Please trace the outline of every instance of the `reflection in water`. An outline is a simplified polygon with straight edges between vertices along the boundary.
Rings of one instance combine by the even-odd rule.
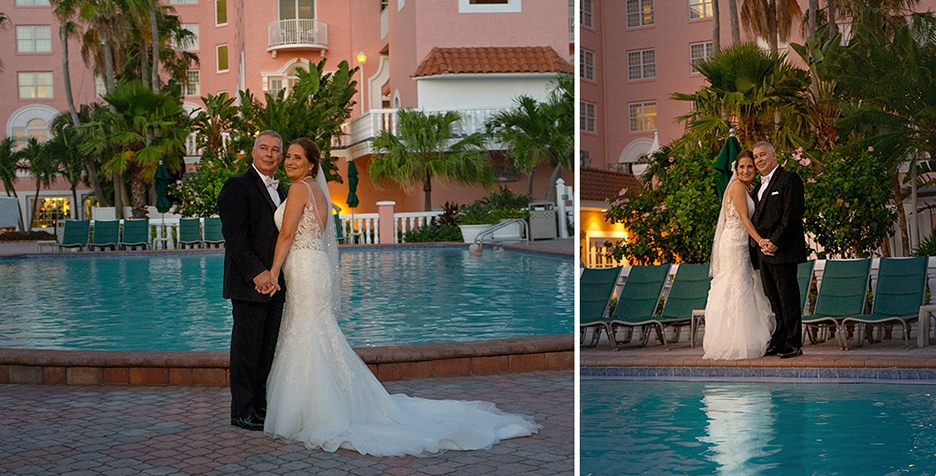
[[[775,432],[774,424],[776,416],[770,392],[752,386],[738,387],[727,387],[720,385],[708,385],[703,389],[702,408],[707,417],[706,434],[697,439],[710,445],[704,456],[717,465],[719,474],[757,474],[770,468],[770,465],[760,464],[758,460],[776,450],[769,448]]]

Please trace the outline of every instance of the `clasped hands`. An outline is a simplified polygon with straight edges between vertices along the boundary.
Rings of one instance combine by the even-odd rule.
[[[769,238],[762,238],[758,243],[763,254],[769,256],[773,256],[777,249],[777,246],[772,243]]]
[[[272,296],[281,289],[277,281],[269,270],[265,270],[253,278],[256,291],[261,294]]]

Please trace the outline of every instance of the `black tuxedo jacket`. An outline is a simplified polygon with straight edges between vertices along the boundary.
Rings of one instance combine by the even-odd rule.
[[[270,296],[257,293],[252,279],[262,272],[271,268],[278,232],[274,220],[275,205],[259,173],[251,165],[245,173],[232,177],[226,181],[218,197],[218,206],[225,246],[223,298],[266,303],[271,300]],[[279,281],[281,288],[272,299],[282,299],[286,290],[284,280],[281,274]],[[287,196],[285,190],[280,184],[278,191],[281,201]]]
[[[761,264],[787,264],[804,262],[807,258],[803,224],[804,200],[804,189],[802,181],[797,174],[784,170],[779,164],[776,171],[759,201],[756,189],[754,193],[755,209],[751,220],[755,228],[762,237],[770,239],[778,248],[773,257],[760,253],[760,248],[754,240],[750,239],[752,263],[757,270]]]

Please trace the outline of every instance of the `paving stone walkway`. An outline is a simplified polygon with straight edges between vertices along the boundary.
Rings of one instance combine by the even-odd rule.
[[[574,473],[574,373],[570,370],[386,382],[387,391],[427,398],[492,401],[503,411],[532,415],[543,427],[538,435],[504,441],[488,450],[464,452],[450,451],[437,456],[384,458],[372,457],[345,450],[332,453],[307,449],[302,444],[273,439],[260,432],[249,432],[229,425],[229,389],[218,387],[137,387],[21,385],[0,385],[0,408],[4,408],[0,432],[0,473],[38,475],[56,474],[69,475],[189,475],[253,474],[298,475],[485,475],[552,475]]]

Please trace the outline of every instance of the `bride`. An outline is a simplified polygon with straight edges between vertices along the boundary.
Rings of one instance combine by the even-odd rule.
[[[289,287],[286,296],[285,312],[272,369],[267,383],[268,401],[264,430],[269,435],[303,442],[308,447],[333,452],[339,447],[378,456],[427,455],[451,449],[464,450],[486,449],[504,439],[532,435],[541,427],[529,417],[504,413],[491,403],[476,401],[437,401],[388,393],[346,341],[336,320],[339,310],[339,276],[336,234],[326,182],[320,170],[320,152],[312,140],[302,137],[290,143],[283,165],[292,182],[287,198],[276,212],[275,219],[280,230],[271,272],[276,277],[282,270]]]
[[[775,322],[769,303],[764,293],[760,278],[753,268],[749,251],[749,235],[759,244],[762,240],[750,220],[754,210],[754,202],[751,193],[755,169],[752,152],[744,149],[737,157],[733,165],[734,174],[725,192],[714,239],[710,271],[712,278],[705,314],[705,329],[703,343],[704,359],[744,359],[761,357],[765,354]]]

